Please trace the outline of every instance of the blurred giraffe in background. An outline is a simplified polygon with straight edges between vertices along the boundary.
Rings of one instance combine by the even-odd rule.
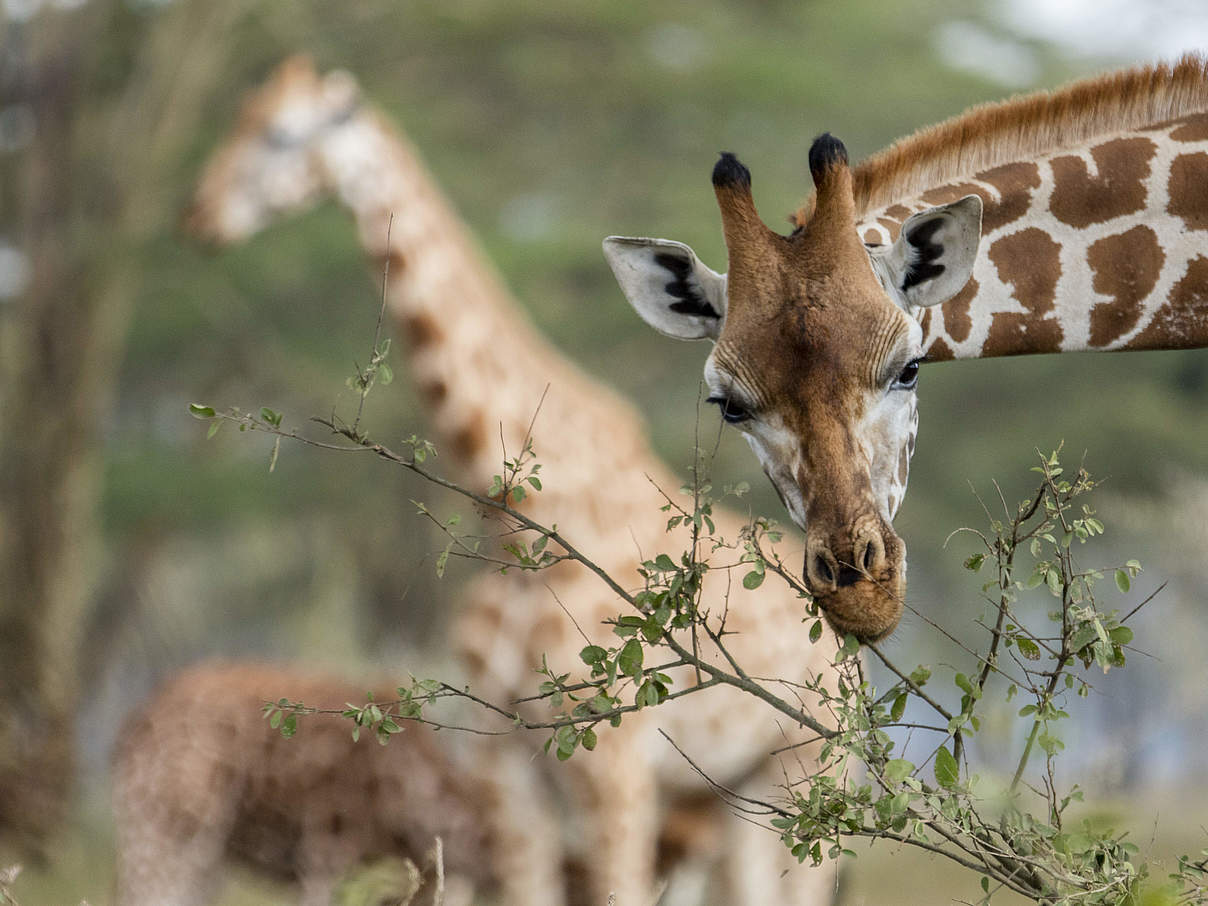
[[[451,733],[438,738],[429,727],[411,723],[385,747],[368,737],[352,743],[350,722],[328,715],[301,718],[299,739],[286,739],[262,716],[261,705],[285,697],[313,708],[336,709],[365,701],[366,687],[328,676],[261,664],[216,662],[196,666],[178,674],[125,722],[114,757],[118,906],[205,906],[220,892],[227,860],[238,860],[275,878],[298,881],[302,906],[326,906],[340,877],[368,858],[396,855],[422,868],[438,835],[443,845],[447,906],[469,903],[472,892],[490,888],[489,839],[478,816],[481,791],[448,753]],[[398,697],[390,683],[379,683],[375,701],[390,701]],[[429,878],[425,894],[436,887]]]
[[[319,77],[309,60],[297,57],[284,63],[246,103],[235,131],[213,154],[203,173],[187,223],[195,234],[220,244],[241,241],[284,215],[331,193],[350,210],[376,275],[388,264],[387,314],[410,343],[408,366],[435,415],[436,430],[473,487],[487,486],[505,457],[519,452],[530,429],[545,488],[523,504],[532,518],[557,527],[610,574],[625,580],[646,556],[691,546],[687,530],[667,535],[661,488],[673,493],[680,483],[651,451],[640,416],[605,387],[584,375],[536,333],[442,196],[410,144],[361,98],[353,78],[339,71]],[[491,835],[510,842],[495,852],[506,903],[561,903],[563,849],[584,856],[584,901],[591,903],[646,904],[655,890],[655,846],[670,806],[710,790],[656,731],[663,729],[716,781],[759,796],[809,771],[816,749],[802,748],[781,760],[769,752],[806,737],[724,686],[628,716],[621,727],[600,732],[598,748],[562,764],[532,757],[539,745],[530,735],[492,742],[482,753]],[[502,701],[533,694],[534,668],[545,654],[555,669],[574,669],[585,638],[607,647],[616,640],[604,622],[623,606],[596,577],[568,562],[534,575],[487,576],[474,584],[451,632],[474,691]],[[833,636],[811,646],[801,599],[770,581],[755,594],[729,582],[727,570],[709,572],[703,600],[717,621],[726,604],[729,649],[750,674],[801,683],[832,675]],[[833,866],[801,870],[772,833],[718,807],[724,887],[716,902],[808,904],[830,903],[835,886]],[[561,794],[562,814],[535,815],[532,795],[552,784]],[[718,533],[735,540],[745,520],[734,512],[718,511]],[[702,639],[702,656],[721,662],[723,655]],[[694,682],[690,670],[675,672],[676,689]]]
[[[494,848],[507,844],[491,838],[482,816],[488,791],[467,767],[462,735],[411,722],[384,747],[373,738],[350,740],[351,722],[333,715],[300,716],[297,739],[287,739],[264,718],[262,705],[283,697],[311,708],[336,710],[366,702],[367,691],[381,704],[397,698],[393,684],[383,677],[368,691],[364,685],[311,670],[255,662],[217,661],[196,664],[178,673],[126,719],[113,758],[118,906],[205,906],[221,893],[228,864],[238,863],[278,880],[297,883],[302,906],[327,906],[338,883],[357,867],[384,857],[409,860],[416,868],[419,887],[410,906],[436,902],[438,884],[432,850],[438,837],[442,842],[443,906],[466,906],[502,887],[492,873]],[[659,839],[658,866],[690,876],[701,871],[717,846],[709,802],[678,802]],[[572,861],[562,865],[573,891],[583,866]],[[590,906],[580,897],[575,906]]]

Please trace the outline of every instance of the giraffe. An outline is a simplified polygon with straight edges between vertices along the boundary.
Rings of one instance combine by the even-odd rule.
[[[916,386],[923,361],[1082,350],[1165,349],[1208,346],[1208,263],[1202,240],[1208,225],[1208,62],[1190,55],[1171,65],[1140,67],[981,107],[909,137],[851,169],[843,143],[826,133],[814,140],[808,159],[815,192],[794,215],[791,235],[776,234],[761,222],[751,199],[749,170],[725,153],[712,171],[730,263],[727,276],[709,270],[686,245],[666,240],[608,237],[604,253],[630,303],[652,327],[675,338],[715,341],[704,368],[711,401],[742,431],[807,541],[803,574],[833,626],[864,639],[880,639],[897,627],[905,588],[905,547],[890,524],[902,500],[918,424]]]
[[[395,854],[423,866],[436,837],[441,837],[449,879],[444,902],[468,904],[473,891],[491,888],[484,857],[492,844],[477,818],[479,790],[428,728],[411,724],[386,747],[369,738],[352,744],[347,721],[324,717],[302,718],[302,740],[287,740],[262,717],[261,704],[285,696],[313,707],[338,708],[365,700],[366,687],[324,675],[260,663],[208,662],[181,672],[127,720],[113,757],[118,906],[205,906],[219,891],[226,859],[238,859],[275,877],[300,882],[302,906],[327,906],[339,877],[366,858]],[[381,683],[377,701],[397,698],[390,683]]]
[[[202,175],[187,222],[193,233],[217,243],[239,242],[274,219],[332,193],[350,210],[376,275],[388,264],[387,314],[409,342],[408,366],[435,416],[436,431],[469,481],[483,487],[499,472],[505,449],[514,455],[530,432],[546,488],[523,503],[531,517],[555,524],[613,576],[632,576],[644,557],[691,542],[684,532],[667,537],[662,492],[680,484],[651,451],[642,422],[633,408],[568,362],[533,329],[451,211],[409,143],[360,97],[355,81],[342,71],[319,76],[309,61],[295,57],[282,65],[245,105],[234,134],[214,152]],[[563,846],[587,855],[584,887],[587,902],[646,903],[655,882],[654,844],[675,803],[708,790],[656,732],[660,727],[695,757],[709,777],[763,794],[812,762],[817,749],[805,748],[783,763],[767,753],[803,736],[748,705],[742,693],[718,688],[624,718],[623,725],[600,734],[598,750],[557,766],[532,759],[529,740],[493,748],[479,760],[489,771],[492,834],[509,841],[496,862],[506,903],[562,902],[555,870]],[[617,615],[619,603],[597,578],[567,563],[530,577],[489,575],[475,583],[452,629],[452,643],[475,689],[504,699],[532,693],[533,668],[547,654],[550,664],[576,664],[585,637],[607,646],[612,635],[602,622]],[[834,636],[811,646],[801,601],[786,588],[731,589],[725,569],[710,572],[705,594],[719,620],[724,605],[732,652],[751,674],[802,683],[822,676],[833,682]],[[802,870],[774,839],[749,820],[720,814],[725,903],[829,903],[834,887],[833,868]],[[528,791],[553,785],[566,805],[562,821],[546,825],[534,818]],[[746,520],[732,511],[717,510],[717,531],[733,540]],[[678,687],[693,682],[689,672],[675,674]],[[723,657],[706,644],[704,657]]]

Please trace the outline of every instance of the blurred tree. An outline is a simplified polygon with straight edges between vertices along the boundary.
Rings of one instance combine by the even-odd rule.
[[[78,9],[28,9],[28,19],[4,22],[0,109],[19,111],[32,125],[29,142],[4,166],[12,187],[6,191],[7,224],[28,264],[28,284],[0,322],[0,432],[0,492],[4,501],[0,529],[0,831],[14,836],[19,847],[36,853],[64,813],[71,791],[81,629],[85,627],[100,559],[96,512],[102,466],[100,441],[122,355],[136,271],[129,251],[140,238],[165,228],[172,213],[161,177],[165,162],[179,156],[181,141],[192,136],[206,85],[220,68],[221,45],[206,38],[226,26],[233,3],[189,3],[161,11],[137,11],[115,0],[96,0]]]

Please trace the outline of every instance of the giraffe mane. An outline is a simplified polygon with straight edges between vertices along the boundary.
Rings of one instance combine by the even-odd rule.
[[[1104,135],[1140,128],[1208,109],[1208,57],[1191,52],[1174,63],[1146,65],[1081,80],[1052,91],[1041,91],[976,106],[940,124],[924,128],[866,159],[852,170],[857,218],[928,190],[994,167],[1074,147]],[[813,208],[812,196],[792,219],[799,225],[806,223]]]

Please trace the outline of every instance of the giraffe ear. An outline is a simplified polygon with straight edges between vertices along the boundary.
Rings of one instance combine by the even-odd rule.
[[[690,246],[670,240],[611,236],[605,239],[603,245],[604,255],[629,302],[647,323],[663,334],[680,339],[716,339],[720,333],[726,307],[726,277],[713,271],[699,261]]]
[[[982,200],[978,195],[969,195],[957,201],[917,213],[904,222],[898,238],[888,251],[883,262],[896,297],[905,303],[904,308],[927,307],[947,301],[964,287],[972,273],[981,233]]]

